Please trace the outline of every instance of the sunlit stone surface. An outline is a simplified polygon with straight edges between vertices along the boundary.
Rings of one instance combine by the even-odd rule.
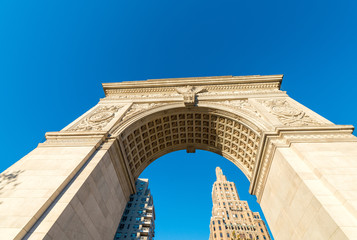
[[[103,84],[106,96],[94,107],[59,132],[46,133],[46,141],[1,174],[0,179],[0,235],[2,239],[113,239],[117,227],[129,197],[135,190],[135,181],[142,171],[153,161],[164,154],[181,149],[194,153],[197,148],[220,154],[235,164],[251,182],[250,193],[257,196],[275,239],[357,239],[357,139],[351,134],[354,127],[335,125],[292,99],[280,87],[282,75],[235,77],[231,76],[153,80]],[[179,164],[178,159],[173,159],[173,164]]]

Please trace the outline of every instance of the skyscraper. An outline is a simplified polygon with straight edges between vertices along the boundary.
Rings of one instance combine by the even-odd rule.
[[[128,203],[121,219],[119,226],[113,240],[119,240],[123,239],[134,240],[138,239],[143,240],[152,240],[154,236],[154,230],[155,226],[154,222],[155,218],[155,212],[153,204],[153,198],[150,191],[148,187],[148,179],[138,179],[136,182],[136,193],[131,195]]]
[[[221,168],[216,167],[216,180],[213,185],[212,194],[213,207],[212,211],[212,215],[210,223],[210,235],[209,240],[233,240],[239,239],[269,240],[271,239],[264,222],[260,217],[259,212],[252,212],[249,208],[247,201],[240,200],[235,184],[235,183],[227,181],[226,177],[223,173]]]

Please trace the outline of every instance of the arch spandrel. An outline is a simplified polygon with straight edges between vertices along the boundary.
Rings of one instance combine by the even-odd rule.
[[[124,155],[128,155],[128,166],[134,179],[155,159],[169,152],[184,149],[202,149],[217,153],[225,157],[237,165],[252,183],[250,192],[254,194],[259,193],[268,172],[266,165],[267,157],[266,144],[259,144],[253,160],[244,160],[246,150],[238,147],[238,155],[234,151],[236,146],[232,143],[224,145],[218,147],[214,144],[209,145],[197,142],[195,138],[181,144],[182,139],[179,137],[180,144],[172,144],[176,147],[166,146],[165,139],[160,149],[150,156],[146,156],[146,152],[141,152],[142,156],[130,156],[140,154],[140,150],[133,150],[134,152],[125,151],[125,147],[130,141],[125,142],[126,134],[135,128],[139,129],[145,120],[152,118],[154,122],[156,117],[169,112],[173,109],[195,113],[201,111],[198,109],[206,109],[210,114],[214,113],[239,122],[248,126],[266,141],[266,136],[278,136],[280,129],[287,131],[308,126],[314,128],[333,124],[290,98],[284,92],[279,90],[280,83],[276,82],[272,83],[242,83],[234,82],[234,84],[210,85],[206,83],[201,85],[181,88],[176,92],[175,87],[151,87],[146,89],[141,86],[136,88],[132,84],[130,89],[123,89],[119,83],[118,88],[105,89],[107,96],[102,103],[116,101],[131,100],[131,105],[118,122],[110,130],[110,135],[119,137]],[[144,159],[140,160],[144,155],[148,158],[148,162]],[[258,191],[253,190],[258,182]],[[188,134],[181,131],[177,134]],[[193,134],[205,134],[196,132]],[[161,93],[163,98],[158,97]],[[223,142],[227,141],[222,137]]]

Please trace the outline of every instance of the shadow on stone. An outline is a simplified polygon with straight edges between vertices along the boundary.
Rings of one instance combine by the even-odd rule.
[[[0,197],[6,190],[7,189],[13,189],[18,185],[17,180],[19,175],[25,171],[23,170],[18,170],[16,171],[11,171],[13,172],[7,171],[6,171],[0,174]],[[0,204],[2,204],[2,201],[0,201]]]

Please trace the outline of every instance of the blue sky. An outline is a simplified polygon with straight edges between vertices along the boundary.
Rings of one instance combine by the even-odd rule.
[[[45,132],[60,130],[95,104],[104,96],[100,83],[139,80],[153,78],[235,75],[252,75],[285,74],[282,89],[288,92],[291,97],[335,123],[357,125],[356,101],[357,51],[357,1],[232,1],[188,0],[173,1],[161,0],[141,1],[137,0],[123,1],[30,1],[2,0],[0,4],[0,58],[1,138],[1,154],[0,171],[4,170],[37,146],[44,138]],[[207,239],[210,210],[210,194],[214,176],[214,167],[219,164],[230,180],[244,183],[237,168],[233,169],[230,162],[216,157],[212,154],[204,152],[189,155],[179,152],[167,155],[153,163],[142,175],[151,179],[151,186],[157,205],[157,239]],[[196,204],[188,204],[188,199],[170,190],[192,185],[192,189],[205,203],[190,199]],[[184,219],[185,225],[171,225],[172,215],[167,218],[167,212],[174,212],[174,218],[188,213],[190,219]],[[186,204],[177,204],[175,208],[167,208],[169,201],[181,200]],[[242,198],[246,191],[246,184],[241,184],[240,194]],[[157,183],[167,177],[166,185],[156,187]],[[204,170],[199,167],[203,162],[209,161]],[[175,165],[172,158],[180,160],[181,164]]]

